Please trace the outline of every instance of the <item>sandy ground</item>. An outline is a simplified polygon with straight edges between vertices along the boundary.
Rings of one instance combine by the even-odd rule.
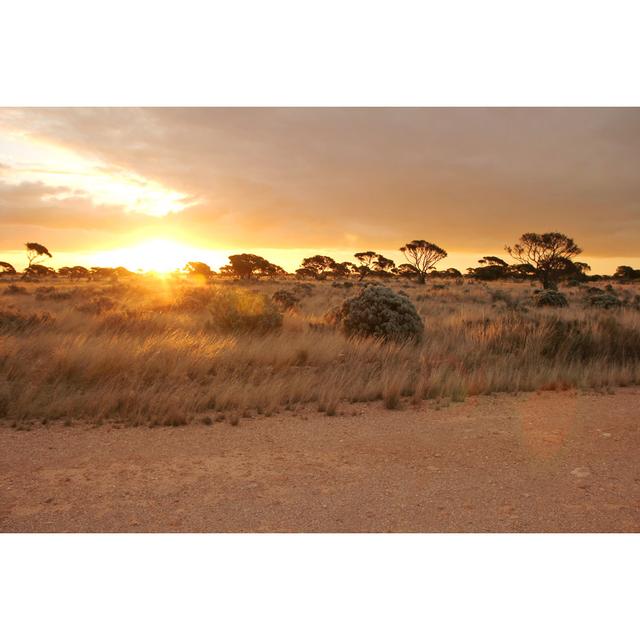
[[[331,417],[315,414],[243,420],[237,427],[225,423],[158,428],[73,425],[34,425],[30,431],[0,426],[0,532],[166,532],[171,531],[252,532],[486,532],[640,532],[640,389],[623,389],[610,396],[569,392],[473,398],[440,410],[427,406],[396,411],[361,407],[357,416]]]

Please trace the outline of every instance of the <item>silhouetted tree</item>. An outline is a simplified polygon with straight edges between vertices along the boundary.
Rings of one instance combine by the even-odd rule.
[[[29,279],[32,278],[37,278],[49,276],[55,276],[56,274],[55,270],[51,268],[41,264],[31,264],[24,270],[23,274],[23,278]]]
[[[99,280],[110,279],[115,280],[116,276],[115,269],[108,267],[91,267],[89,271],[89,278],[92,280]]]
[[[47,257],[51,258],[53,256],[49,251],[44,245],[34,242],[27,242],[25,245],[27,249],[28,266],[39,263],[47,259]]]
[[[395,262],[374,251],[367,251],[353,254],[360,264],[354,268],[359,275],[361,280],[370,275],[375,275],[383,277],[392,275],[392,270],[395,266]]]
[[[412,265],[408,263],[403,263],[394,268],[393,271],[394,274],[400,277],[411,278],[417,277],[418,275],[417,269]]]
[[[476,267],[472,267],[467,269],[469,275],[480,280],[487,281],[491,281],[501,279],[507,277],[509,274],[509,265],[503,260],[495,256],[485,256],[477,261],[482,266]]]
[[[585,281],[588,279],[587,273],[592,270],[589,264],[582,262],[575,262],[567,259],[563,261],[564,263],[564,268],[559,271],[558,278],[571,278],[572,280]]]
[[[537,277],[535,269],[531,265],[527,264],[513,264],[509,265],[506,271],[506,275],[513,278],[522,280],[523,279],[529,279]]]
[[[447,252],[435,244],[422,240],[415,240],[400,248],[410,264],[415,267],[418,280],[421,284],[425,283],[428,272],[433,269],[438,262],[447,256]]]
[[[640,270],[634,269],[631,267],[626,265],[618,266],[612,277],[618,280],[629,281],[633,280],[640,279]]]
[[[549,232],[544,234],[530,233],[523,234],[518,243],[513,246],[506,246],[505,250],[519,263],[531,267],[540,281],[544,289],[557,289],[557,278],[567,270],[567,261],[571,262],[572,258],[583,252],[572,239],[563,234],[556,232]]]
[[[267,261],[266,265],[265,265],[257,271],[257,275],[263,277],[272,277],[270,278],[281,277],[287,275],[286,270],[279,266],[274,264]]]
[[[462,278],[462,273],[457,269],[452,267],[445,270],[438,271],[434,270],[431,275],[443,278]]]
[[[303,279],[310,279],[316,277],[316,272],[312,269],[306,267],[302,267],[295,270],[296,277]]]
[[[89,270],[82,266],[75,266],[71,267],[62,267],[58,269],[58,275],[69,278],[72,280],[75,280],[89,277]]]
[[[502,259],[498,257],[494,256],[485,256],[477,261],[482,265],[504,267],[504,268],[508,267],[508,263]]]
[[[354,254],[354,256],[359,263],[360,264],[356,267],[360,277],[359,279],[362,280],[371,273],[374,262],[378,257],[377,253],[373,251],[365,251],[363,252],[359,252]]]
[[[114,274],[119,278],[126,278],[135,275],[132,271],[129,270],[122,266],[119,266],[114,269]]]
[[[5,275],[15,275],[16,273],[16,269],[9,263],[0,261],[0,276]]]
[[[376,275],[385,277],[393,275],[392,271],[395,266],[395,262],[391,259],[387,258],[379,253],[374,261],[374,272]]]
[[[210,266],[203,262],[193,261],[187,263],[184,268],[184,270],[189,277],[194,277],[207,280],[211,279],[213,277],[214,273]]]
[[[284,275],[286,272],[280,267],[271,263],[264,258],[253,254],[236,254],[229,257],[229,264],[221,268],[220,272],[227,275],[231,275],[243,279],[250,279],[253,277]]]
[[[349,277],[352,273],[358,273],[358,267],[350,262],[347,261],[339,263],[335,263],[333,267],[329,273],[332,277],[337,278],[345,278]]]
[[[318,255],[303,259],[301,268],[295,271],[299,275],[303,275],[300,270],[305,270],[303,274],[308,274],[312,277],[319,280],[324,279],[333,272],[337,264],[335,260],[328,256]]]

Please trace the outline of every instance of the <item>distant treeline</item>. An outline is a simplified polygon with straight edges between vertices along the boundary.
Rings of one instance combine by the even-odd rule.
[[[405,278],[424,283],[427,277],[452,278],[471,278],[484,281],[511,280],[539,280],[545,289],[555,289],[561,280],[576,283],[611,278],[626,282],[640,280],[640,270],[624,265],[618,267],[612,276],[589,275],[591,269],[588,264],[574,260],[582,251],[571,238],[557,232],[523,234],[516,245],[504,247],[507,254],[515,261],[510,264],[497,256],[485,256],[478,260],[478,266],[467,269],[466,275],[454,268],[437,271],[436,266],[448,253],[436,244],[423,240],[415,240],[399,248],[407,261],[398,265],[392,260],[373,250],[354,253],[354,261],[338,262],[329,256],[317,255],[305,258],[293,274],[255,254],[237,254],[229,256],[229,263],[216,272],[204,262],[189,262],[174,274],[207,280],[213,279],[218,275],[248,280],[252,279],[294,276],[298,278],[315,280],[356,278],[361,281],[369,278],[384,279]],[[123,267],[114,268],[73,266],[54,269],[43,264],[52,255],[44,245],[29,241],[26,246],[28,265],[20,274],[10,263],[0,261],[0,276],[19,276],[24,279],[38,279],[46,277],[63,277],[72,280],[90,280],[117,279],[137,275]]]

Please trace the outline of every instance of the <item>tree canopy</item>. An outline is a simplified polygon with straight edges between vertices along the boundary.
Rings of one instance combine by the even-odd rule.
[[[16,273],[16,269],[10,263],[6,262],[0,261],[0,275],[15,275]]]
[[[214,273],[210,266],[203,262],[194,261],[186,263],[184,270],[187,274],[189,276],[208,280],[213,277]]]
[[[279,266],[271,263],[264,258],[253,254],[236,254],[229,256],[229,264],[221,268],[220,272],[224,274],[234,276],[243,279],[250,279],[253,277],[274,277],[287,273]]]
[[[438,246],[430,242],[423,240],[414,240],[399,249],[405,256],[408,261],[415,269],[419,282],[424,284],[428,272],[433,269],[438,262],[447,256],[447,252]]]
[[[39,263],[47,259],[47,257],[51,258],[52,255],[47,248],[43,245],[39,243],[35,242],[27,242],[25,244],[27,251],[28,266]]]
[[[506,246],[504,250],[519,263],[531,268],[535,274],[540,280],[544,289],[557,289],[557,281],[560,275],[569,269],[573,258],[582,252],[572,238],[558,232],[548,232],[543,234],[533,233],[526,233],[522,235],[518,243],[512,246]]]

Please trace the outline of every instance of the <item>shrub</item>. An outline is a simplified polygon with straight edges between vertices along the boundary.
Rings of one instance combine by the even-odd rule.
[[[106,296],[95,296],[86,302],[75,307],[77,311],[90,314],[98,315],[115,307],[116,303],[113,299]]]
[[[38,287],[36,290],[36,298],[38,301],[47,300],[57,301],[68,300],[74,297],[77,291],[73,290],[58,290],[54,287]]]
[[[551,359],[559,359],[568,362],[606,361],[622,364],[630,362],[637,362],[640,357],[640,331],[633,327],[626,326],[617,320],[615,316],[609,316],[601,319],[594,323],[588,323],[557,318],[547,324],[545,328],[545,336],[542,355]]]
[[[299,283],[294,286],[294,290],[299,296],[304,297],[310,296],[314,293],[315,285],[311,283]]]
[[[275,292],[272,297],[273,302],[277,305],[280,309],[285,310],[293,309],[300,301],[299,297],[292,291],[283,289]]]
[[[234,332],[254,332],[263,333],[278,329],[282,326],[282,315],[276,307],[274,302],[264,295],[253,293],[249,291],[236,289],[213,289],[212,299],[208,308],[212,320],[206,325],[210,329]]]
[[[215,294],[215,290],[210,287],[196,287],[192,288],[186,288],[179,291],[173,306],[177,311],[186,311],[191,312],[205,310],[211,303]]]
[[[0,310],[0,333],[8,333],[19,332],[51,323],[53,319],[48,313],[25,315],[6,310]]]
[[[568,302],[566,296],[562,293],[558,291],[550,289],[537,291],[534,296],[535,305],[539,307],[547,306],[552,307],[564,307],[568,306]]]
[[[621,302],[613,293],[603,293],[599,294],[593,295],[589,298],[589,304],[595,307],[607,309],[619,307],[623,304]]]
[[[3,292],[3,295],[28,295],[28,291],[27,291],[26,287],[21,286],[13,284],[7,286]]]
[[[344,301],[342,305],[332,314],[330,319],[337,323],[347,335],[356,335],[371,336],[388,340],[415,340],[421,337],[424,329],[422,321],[414,305],[406,295],[399,294],[388,288],[380,285],[371,285],[362,290],[359,294]]]

